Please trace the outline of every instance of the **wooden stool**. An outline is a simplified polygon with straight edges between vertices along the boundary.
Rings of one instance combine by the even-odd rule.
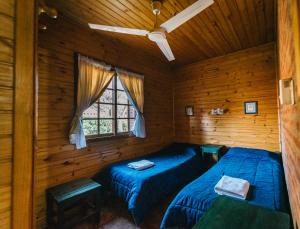
[[[47,219],[48,225],[52,225],[56,228],[66,228],[65,223],[65,213],[67,209],[70,209],[76,206],[78,207],[84,203],[88,206],[87,211],[83,217],[74,217],[75,221],[71,224],[76,224],[88,218],[88,217],[95,216],[96,223],[99,223],[100,219],[101,191],[101,185],[98,183],[88,178],[83,178],[63,184],[62,184],[49,189],[46,191],[47,199]]]

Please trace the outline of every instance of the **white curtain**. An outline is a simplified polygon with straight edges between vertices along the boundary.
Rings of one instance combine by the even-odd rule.
[[[117,69],[117,73],[120,80],[129,100],[134,107],[136,111],[136,116],[134,124],[133,133],[136,137],[142,138],[146,138],[145,122],[143,114],[144,104],[144,77],[141,75],[136,74],[125,71],[126,70]]]
[[[72,121],[69,135],[70,143],[75,144],[77,149],[86,147],[86,141],[83,129],[83,124],[81,119],[83,112],[95,102],[101,96],[105,89],[108,85],[116,72],[111,70],[111,66],[96,61],[87,57],[78,54],[78,71],[77,94],[77,105],[75,114]]]

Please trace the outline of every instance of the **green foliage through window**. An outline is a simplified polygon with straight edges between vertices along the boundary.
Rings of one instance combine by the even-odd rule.
[[[136,113],[135,109],[133,107],[130,103],[120,81],[118,77],[114,77],[111,82],[102,95],[99,99],[84,112],[82,118],[84,133],[86,136],[93,137],[110,136],[114,136],[128,133],[133,130]]]

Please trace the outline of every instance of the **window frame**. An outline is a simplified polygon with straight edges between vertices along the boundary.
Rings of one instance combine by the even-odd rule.
[[[130,117],[130,108],[133,107],[130,103],[129,99],[127,97],[127,102],[126,104],[122,103],[118,103],[117,98],[118,92],[125,92],[125,90],[119,89],[118,90],[117,84],[118,80],[118,76],[119,75],[115,74],[112,79],[110,83],[112,82],[112,88],[107,88],[104,90],[111,90],[112,92],[112,103],[100,102],[100,98],[96,101],[98,110],[97,113],[97,118],[86,118],[82,117],[82,121],[87,120],[96,120],[98,121],[98,125],[97,130],[98,134],[90,135],[85,135],[87,141],[91,141],[92,142],[98,140],[111,139],[115,138],[128,137],[134,136],[132,133],[130,123],[131,120],[135,120],[136,116],[136,110],[134,117]],[[112,128],[113,132],[112,133],[100,134],[100,120],[112,120]],[[100,108],[101,104],[111,105],[112,107],[112,118],[101,118],[100,113]],[[125,106],[127,106],[127,110],[128,116],[127,118],[118,118],[118,114],[117,109],[118,109],[118,105]],[[129,131],[123,132],[118,132],[118,120],[127,120],[128,130]]]

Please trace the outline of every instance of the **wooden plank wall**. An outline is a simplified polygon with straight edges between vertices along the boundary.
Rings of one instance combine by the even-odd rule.
[[[102,167],[114,161],[134,157],[152,152],[171,142],[174,134],[172,120],[173,116],[172,93],[172,76],[169,68],[146,54],[144,55],[143,50],[136,50],[115,40],[109,40],[95,32],[79,26],[63,16],[59,15],[58,21],[47,21],[48,31],[39,34],[38,60],[39,64],[38,110],[38,125],[35,178],[35,215],[37,222],[37,228],[43,228],[45,224],[45,192],[46,188],[83,176],[92,176]],[[69,125],[72,118],[74,99],[73,55],[75,51],[103,60],[108,63],[136,71],[145,74],[145,107],[144,105],[147,135],[147,139],[121,138],[117,140],[109,140],[89,144],[87,149],[75,150],[73,145],[69,144],[68,137]]]
[[[298,95],[296,105],[287,105],[281,106],[280,112],[281,122],[281,134],[283,158],[285,173],[289,195],[294,224],[294,228],[296,229],[300,227],[300,90],[299,85],[296,85],[296,89],[298,86]],[[300,66],[299,59],[300,61],[299,50],[296,52],[294,44],[294,38],[299,41],[299,27],[297,28],[293,26],[295,21],[293,21],[294,16],[299,16],[300,11],[299,8],[299,0],[297,8],[296,5],[297,0],[287,0],[285,1],[278,1],[278,57],[279,75],[280,79],[293,78],[295,83],[300,81],[300,69],[296,70],[296,65]],[[295,53],[299,53],[298,54],[295,59]],[[293,15],[293,13],[298,13],[298,15]],[[299,49],[299,42],[298,47]]]
[[[0,172],[0,229],[6,229],[11,228],[11,211],[12,171],[12,157],[13,113],[14,75],[14,49],[15,37],[14,33],[15,9],[15,0],[7,0],[5,1],[0,1],[0,19],[1,23],[0,36]]]
[[[176,140],[180,141],[198,143],[209,143],[224,144],[230,146],[235,146],[261,148],[275,151],[279,150],[278,112],[276,86],[275,61],[275,51],[273,42],[265,45],[241,51],[231,54],[195,63],[179,68],[178,71],[174,88],[175,106],[175,126]],[[244,115],[244,101],[258,101],[258,115]],[[225,109],[226,113],[221,116],[214,116],[210,115],[210,109],[220,107]],[[195,117],[187,117],[185,114],[185,105],[194,105]]]
[[[15,23],[15,44],[14,87],[14,110],[13,133],[13,167],[12,172],[13,176],[12,183],[12,228],[16,229],[21,228],[33,228],[33,160],[34,156],[33,152],[34,138],[34,109],[35,77],[36,45],[36,13],[35,0],[28,0],[24,1],[16,1],[15,12],[16,16]]]

